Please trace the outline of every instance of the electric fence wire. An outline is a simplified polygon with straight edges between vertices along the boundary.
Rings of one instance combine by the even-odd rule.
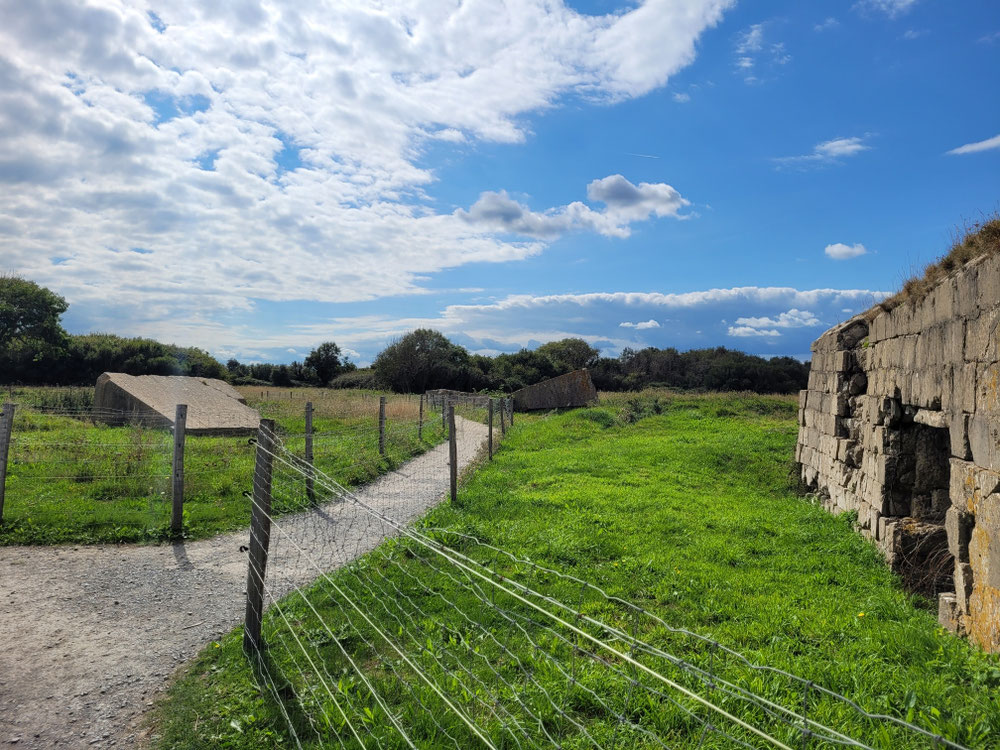
[[[523,637],[531,652],[547,670],[586,695],[604,716],[616,716],[615,741],[622,725],[644,741],[667,748],[654,731],[634,721],[578,678],[576,670],[583,659],[589,667],[599,664],[629,687],[629,703],[637,687],[650,697],[673,705],[700,727],[699,748],[709,736],[751,748],[744,738],[733,736],[666,692],[673,689],[694,705],[777,747],[790,746],[693,691],[694,682],[730,704],[746,703],[799,739],[858,747],[870,746],[809,718],[806,712],[811,692],[839,701],[869,721],[884,722],[922,737],[939,746],[957,748],[961,746],[894,717],[866,712],[850,699],[780,669],[759,665],[712,639],[670,625],[643,608],[610,595],[591,583],[534,564],[469,535],[447,529],[416,529],[392,514],[393,502],[378,506],[361,498],[279,446],[270,454],[277,467],[278,497],[309,474],[326,500],[355,508],[352,526],[380,527],[375,537],[381,540],[396,535],[406,544],[402,560],[417,560],[418,570],[434,571],[427,581],[399,560],[399,541],[378,546],[374,541],[348,549],[351,536],[325,518],[303,536],[300,528],[285,528],[289,518],[271,519],[286,550],[300,558],[296,565],[309,567],[325,585],[306,590],[335,589],[338,613],[353,612],[346,624],[353,629],[368,627],[375,632],[362,640],[372,654],[379,641],[389,644],[396,653],[415,655],[407,664],[419,681],[433,687],[435,677],[468,697],[469,707],[452,710],[467,727],[475,715],[491,717],[501,734],[517,746],[560,746],[568,726],[593,747],[608,738],[595,738],[533,674],[538,663],[522,658],[507,645],[512,629]],[[803,710],[791,709],[728,680],[717,671],[693,663],[582,611],[583,594],[594,595],[629,612],[632,619],[647,618],[668,634],[685,636],[707,647],[711,655],[729,656],[747,668],[781,676],[803,687]],[[520,582],[494,568],[499,557],[538,576],[569,581],[583,593],[575,607]],[[483,653],[468,657],[469,632],[496,649],[495,655],[526,677],[524,696],[512,690],[511,680]],[[466,631],[434,623],[434,614],[418,601],[435,598],[458,615]],[[484,565],[435,537],[448,536],[492,554],[494,566]],[[639,661],[641,657],[656,658],[694,679],[685,686]],[[472,598],[483,611],[469,613],[467,604],[448,597],[441,581]],[[428,626],[431,632],[447,631],[445,645],[434,649],[426,639]],[[267,589],[273,608],[289,588],[288,583]],[[570,670],[550,651],[554,643],[570,652]],[[339,560],[317,558],[316,549],[340,547]],[[488,615],[505,623],[505,629],[495,631],[487,625]],[[335,633],[314,605],[310,606],[329,635]],[[497,689],[487,699],[481,696],[489,679]],[[298,583],[292,587],[301,600],[311,596]],[[349,574],[332,577],[329,570],[345,565]],[[499,697],[514,694],[517,698],[503,706]],[[497,606],[496,594],[507,597],[507,605]],[[560,724],[555,737],[550,729],[553,720]],[[400,642],[394,641],[387,628],[393,628]],[[467,656],[478,668],[471,668],[464,662]],[[274,545],[272,560],[282,552]],[[301,508],[309,507],[297,492]],[[529,607],[517,609],[510,601]]]

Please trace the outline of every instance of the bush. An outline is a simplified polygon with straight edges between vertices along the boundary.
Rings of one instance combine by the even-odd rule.
[[[371,368],[363,368],[344,373],[336,377],[329,383],[329,387],[337,389],[364,389],[373,390],[378,388],[378,383],[375,374]]]

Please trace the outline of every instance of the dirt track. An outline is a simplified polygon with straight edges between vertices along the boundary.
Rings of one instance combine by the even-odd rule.
[[[21,748],[133,747],[140,739],[140,719],[173,671],[208,643],[241,623],[244,612],[247,557],[239,548],[247,543],[247,532],[167,546],[42,547],[0,547],[0,745]],[[318,543],[310,557],[329,569],[371,549],[392,531],[355,506],[333,502],[313,512],[279,518],[280,533],[272,532],[272,554],[267,577],[282,592],[316,577],[315,568],[294,551],[288,536]],[[401,521],[412,521],[441,499],[448,486],[447,445],[441,445],[356,493],[363,501]],[[486,426],[463,420],[459,433],[459,466],[467,466],[486,439]]]

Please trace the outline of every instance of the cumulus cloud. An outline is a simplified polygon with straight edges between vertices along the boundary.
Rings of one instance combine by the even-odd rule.
[[[946,153],[949,155],[959,155],[972,153],[976,153],[989,150],[1000,149],[1000,133],[999,135],[977,142],[970,143],[950,150]]]
[[[0,251],[7,267],[59,291],[94,325],[153,326],[161,315],[208,325],[230,312],[254,310],[263,301],[348,302],[424,292],[428,274],[470,263],[513,261],[542,252],[545,240],[571,228],[623,237],[637,217],[675,215],[684,199],[640,183],[644,203],[595,210],[581,203],[514,217],[502,191],[478,205],[482,223],[454,213],[435,213],[424,199],[436,177],[423,158],[428,145],[523,141],[530,133],[529,114],[574,98],[602,104],[641,95],[661,86],[694,59],[698,36],[719,22],[732,0],[646,0],[622,12],[599,16],[581,14],[559,1],[528,0],[515,6],[428,3],[417,6],[375,6],[368,2],[208,3],[48,0],[0,0],[0,182],[7,185],[0,208]]]
[[[867,249],[860,242],[853,245],[847,245],[843,243],[835,243],[827,246],[824,251],[826,255],[835,260],[844,260],[858,257],[868,253]]]
[[[619,324],[619,327],[626,328],[631,328],[637,330],[647,330],[660,327],[660,324],[655,319],[651,319],[643,322],[623,322]]]
[[[872,148],[864,142],[867,136],[861,137],[839,137],[817,144],[811,153],[795,156],[777,157],[772,160],[780,166],[796,166],[805,167],[839,163],[841,159],[854,156]]]
[[[536,213],[512,198],[505,191],[484,193],[468,210],[458,209],[454,215],[466,223],[484,230],[548,239],[573,230],[593,231],[607,236],[626,237],[630,234],[629,224],[652,216],[663,217],[667,216],[680,217],[679,211],[690,204],[672,187],[664,183],[634,185],[619,174],[592,181],[587,188],[587,196],[592,201],[606,204],[604,210],[598,211],[579,201],[565,206]]]
[[[759,329],[748,326],[729,326],[727,335],[737,337],[763,337],[768,338],[782,336],[779,331],[771,329]]]
[[[821,322],[812,311],[793,309],[781,313],[776,317],[741,317],[736,320],[737,326],[746,326],[754,328],[787,328],[819,326]]]
[[[600,349],[605,356],[616,356],[624,347],[653,346],[685,349],[719,346],[739,339],[739,348],[755,353],[796,355],[806,351],[819,330],[844,318],[842,308],[862,309],[885,297],[887,292],[858,289],[799,289],[784,287],[737,287],[667,294],[658,292],[603,292],[551,295],[512,295],[499,300],[475,304],[451,304],[435,314],[399,318],[382,315],[339,317],[299,326],[281,335],[313,344],[332,335],[341,346],[349,345],[363,354],[359,361],[366,362],[394,338],[421,326],[437,329],[471,350],[512,351],[567,337],[580,337]],[[668,316],[671,325],[648,325]]]

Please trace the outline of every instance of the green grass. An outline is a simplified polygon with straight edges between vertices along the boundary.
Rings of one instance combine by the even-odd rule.
[[[34,389],[22,389],[13,396],[25,406],[17,409],[9,458],[3,523],[0,527],[0,545],[30,544],[153,542],[170,540],[172,433],[133,426],[111,426],[57,413],[90,409],[86,389]],[[315,399],[314,448],[316,467],[348,486],[362,485],[443,440],[440,418],[428,411],[421,440],[416,435],[417,402],[405,397],[390,397],[385,457],[378,454],[377,395],[344,391],[333,393],[313,388],[308,395]],[[253,468],[253,447],[246,437],[187,436],[185,445],[184,538],[200,538],[248,526]],[[287,437],[287,447],[300,456],[304,451],[304,400],[251,399],[249,404],[276,421],[279,434]],[[276,512],[295,509],[276,506]]]
[[[420,523],[425,530],[445,528],[468,534],[537,563],[581,578],[649,611],[670,626],[703,634],[761,664],[781,668],[850,697],[868,711],[904,718],[971,747],[997,747],[1000,730],[1000,662],[938,628],[933,603],[906,595],[873,548],[848,525],[794,494],[790,474],[796,431],[793,399],[714,395],[694,397],[665,393],[614,397],[595,407],[539,418],[521,416],[494,461],[466,480],[458,506],[440,505]],[[654,683],[640,675],[630,689],[631,673],[619,657],[606,664],[575,651],[552,631],[522,618],[516,630],[498,611],[523,618],[531,612],[501,592],[490,607],[452,570],[417,543],[396,541],[333,573],[308,590],[309,606],[299,594],[288,597],[264,618],[269,648],[256,671],[271,678],[272,690],[260,690],[242,649],[240,629],[211,645],[182,673],[155,710],[154,742],[159,749],[292,747],[289,721],[307,748],[354,743],[323,681],[369,742],[402,748],[382,708],[374,702],[344,655],[349,653],[420,748],[452,747],[481,746],[396,652],[384,645],[347,603],[354,600],[411,660],[492,735],[498,747],[517,747],[501,726],[528,706],[542,724],[526,722],[534,741],[546,746],[550,735],[567,748],[590,747],[576,721],[604,747],[617,735],[618,747],[659,747],[631,724],[653,731],[670,747],[732,747],[724,737],[701,737],[701,725],[680,707],[648,690]],[[784,705],[802,706],[803,686],[758,670],[580,586],[499,556],[455,534],[427,531],[504,575],[539,590]],[[856,735],[877,748],[931,747],[930,743],[859,716],[843,704],[806,689],[810,717]],[[802,735],[700,684],[698,691],[798,748]],[[699,684],[664,661],[640,655],[641,660],[693,688]],[[553,667],[558,661],[573,671],[573,685]],[[303,649],[322,667],[318,674],[305,663]]]

